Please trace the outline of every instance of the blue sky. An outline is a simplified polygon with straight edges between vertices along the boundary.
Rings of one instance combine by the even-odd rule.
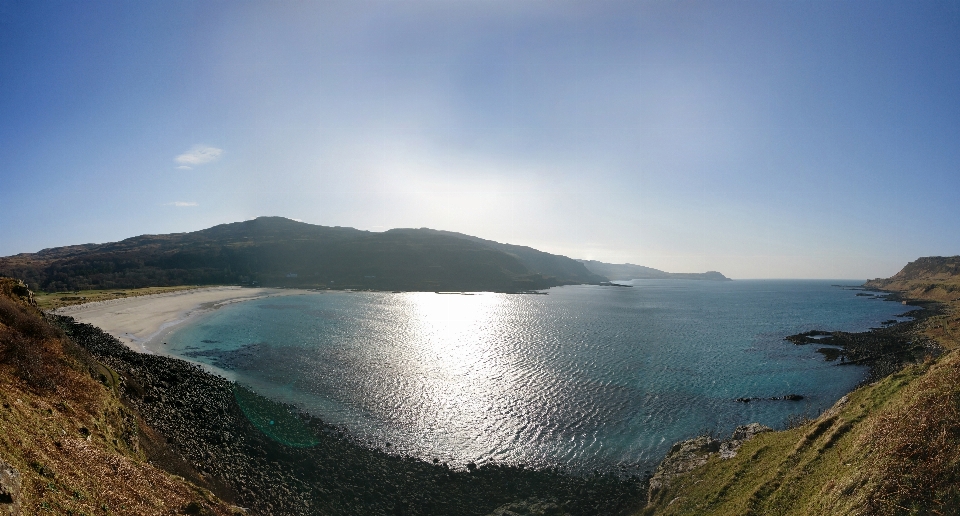
[[[734,278],[862,278],[888,276],[919,255],[958,255],[960,171],[960,8],[958,2],[706,1],[603,2],[528,1],[240,2],[36,2],[0,1],[0,256],[71,244],[112,241],[145,233],[183,232],[267,214],[376,231],[402,226],[447,229],[575,257],[641,264],[673,272],[718,270]]]

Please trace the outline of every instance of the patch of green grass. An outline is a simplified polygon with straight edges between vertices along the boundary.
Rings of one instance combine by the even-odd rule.
[[[743,445],[736,457],[726,460],[714,456],[702,467],[676,478],[664,489],[654,494],[650,504],[641,514],[648,515],[714,514],[719,515],[874,514],[868,494],[876,495],[883,487],[877,478],[885,468],[878,467],[873,460],[876,451],[871,440],[877,425],[886,414],[906,409],[910,402],[911,387],[928,374],[930,363],[907,367],[902,372],[851,393],[846,400],[816,419],[788,430],[759,434]]]
[[[133,289],[84,290],[69,292],[40,292],[33,294],[40,310],[52,310],[66,306],[115,299],[187,290],[199,288],[198,286],[175,286],[173,287],[149,287]]]

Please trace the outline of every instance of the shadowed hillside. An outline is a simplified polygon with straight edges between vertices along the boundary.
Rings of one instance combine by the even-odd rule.
[[[22,279],[34,290],[56,291],[198,284],[239,284],[317,288],[364,288],[386,290],[472,290],[515,291],[546,288],[563,284],[596,283],[605,280],[571,259],[524,247],[502,244],[460,234],[423,229],[398,229],[377,233],[348,228],[312,225],[278,217],[262,217],[254,220],[221,225],[190,233],[138,236],[114,243],[67,246],[0,258],[0,273]]]

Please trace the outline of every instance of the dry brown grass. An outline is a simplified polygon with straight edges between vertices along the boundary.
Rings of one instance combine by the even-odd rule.
[[[892,514],[922,512],[933,514],[957,514],[960,509],[960,410],[960,355],[953,353],[935,365],[924,375],[903,391],[899,405],[877,417],[871,428],[862,434],[859,444],[870,449],[865,465],[866,469],[872,471],[876,483],[868,502],[869,511],[878,514]]]
[[[112,389],[94,380],[91,376],[103,368],[42,319],[39,311],[29,298],[12,295],[11,280],[0,277],[0,457],[19,470],[23,478],[22,501],[25,514],[114,514],[145,515],[178,514],[233,514],[237,511],[204,490],[154,467],[146,461],[139,443],[140,430],[137,416],[120,402]]]

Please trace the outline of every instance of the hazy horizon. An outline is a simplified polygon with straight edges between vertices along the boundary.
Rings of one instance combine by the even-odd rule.
[[[103,1],[76,3],[0,1],[0,174],[4,194],[0,209],[0,256],[151,234],[193,231],[263,215],[282,216],[314,224],[380,231],[403,226],[454,231],[576,258],[641,265],[671,272],[718,271],[732,278],[871,278],[891,276],[916,257],[959,254],[955,193],[960,187],[960,8],[956,2],[627,2],[383,1],[292,3],[167,2],[155,4]]]

